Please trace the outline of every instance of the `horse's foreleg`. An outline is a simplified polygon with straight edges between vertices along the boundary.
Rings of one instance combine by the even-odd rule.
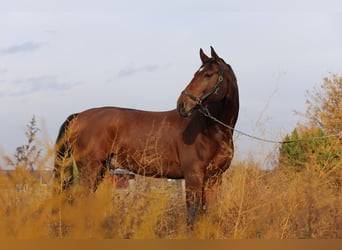
[[[115,166],[112,165],[112,161],[116,154],[112,153],[110,154],[109,154],[105,160],[101,161],[101,164],[102,166],[100,170],[97,174],[93,188],[93,192],[97,192],[96,191],[99,185],[103,180],[106,174],[107,170],[114,169],[115,169]]]
[[[203,200],[202,208],[204,211],[208,211],[208,209],[218,202],[218,197],[219,193],[218,191],[222,183],[222,174],[217,174],[217,175],[209,177],[205,180],[205,184],[203,190],[203,196],[202,200]]]
[[[188,227],[192,230],[196,221],[200,208],[202,205],[202,194],[203,178],[202,178],[198,176],[190,176],[192,177],[185,178],[186,190],[186,197],[187,219],[187,223]]]

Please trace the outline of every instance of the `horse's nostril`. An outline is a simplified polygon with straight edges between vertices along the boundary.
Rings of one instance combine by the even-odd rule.
[[[180,102],[178,105],[178,109],[181,110],[179,109],[184,109],[185,105],[184,102]]]
[[[178,113],[183,117],[186,117],[188,115],[186,111],[185,110],[185,103],[182,101],[178,103],[177,108]]]
[[[182,101],[178,103],[177,108],[177,109],[179,113],[183,113],[184,111],[185,105],[183,101]]]

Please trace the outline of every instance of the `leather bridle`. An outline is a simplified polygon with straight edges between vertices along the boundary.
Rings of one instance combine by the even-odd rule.
[[[220,70],[221,71],[215,72],[219,74],[219,76],[217,82],[213,87],[201,96],[199,97],[197,97],[190,93],[185,90],[182,91],[182,94],[188,97],[192,100],[195,101],[196,105],[203,106],[203,101],[213,94],[217,94],[217,92],[221,86],[223,82],[224,65],[225,64],[221,62]]]

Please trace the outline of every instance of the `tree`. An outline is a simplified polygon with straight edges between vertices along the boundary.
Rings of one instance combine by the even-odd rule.
[[[321,128],[307,127],[303,125],[300,125],[294,129],[290,135],[286,135],[283,141],[294,141],[291,143],[284,143],[280,146],[279,151],[280,155],[279,162],[280,169],[290,173],[299,172],[306,168],[307,163],[314,164],[318,167],[320,171],[327,173],[332,173],[337,170],[341,170],[341,161],[342,157],[341,152],[341,147],[337,138],[335,137],[325,137],[326,135]]]
[[[315,88],[313,93],[307,92],[308,97],[306,101],[307,107],[306,111],[305,116],[309,121],[310,125],[320,128],[325,132],[329,134],[337,134],[342,131],[342,76],[335,74],[331,74],[330,77],[323,78],[323,82],[319,89]]]
[[[309,164],[317,166],[318,171],[328,173],[332,173],[337,171],[341,171],[342,166],[341,162],[342,158],[341,144],[337,135],[342,132],[342,77],[332,73],[329,77],[324,78],[320,89],[315,88],[311,94],[308,90],[306,102],[307,106],[304,116],[308,119],[308,125],[300,125],[293,130],[291,134],[286,136],[283,141],[299,141],[292,143],[285,143],[280,146],[279,151],[279,167],[288,172],[297,172],[302,170]]]

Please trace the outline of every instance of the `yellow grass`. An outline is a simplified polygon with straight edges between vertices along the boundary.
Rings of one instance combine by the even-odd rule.
[[[169,239],[197,238],[204,239],[246,239],[253,238],[276,239],[321,238],[342,238],[341,158],[334,174],[323,174],[316,162],[307,162],[303,171],[290,175],[279,169],[269,170],[260,170],[256,164],[246,163],[235,164],[225,174],[219,200],[206,214],[200,216],[193,232],[188,232],[185,223],[185,199],[180,189],[164,181],[148,178],[138,178],[135,190],[128,192],[114,190],[108,178],[101,184],[97,192],[89,197],[75,200],[72,205],[68,204],[63,197],[52,197],[52,184],[43,185],[24,169],[18,168],[12,178],[0,173],[0,239],[63,238],[77,238],[152,239],[160,238]]]

